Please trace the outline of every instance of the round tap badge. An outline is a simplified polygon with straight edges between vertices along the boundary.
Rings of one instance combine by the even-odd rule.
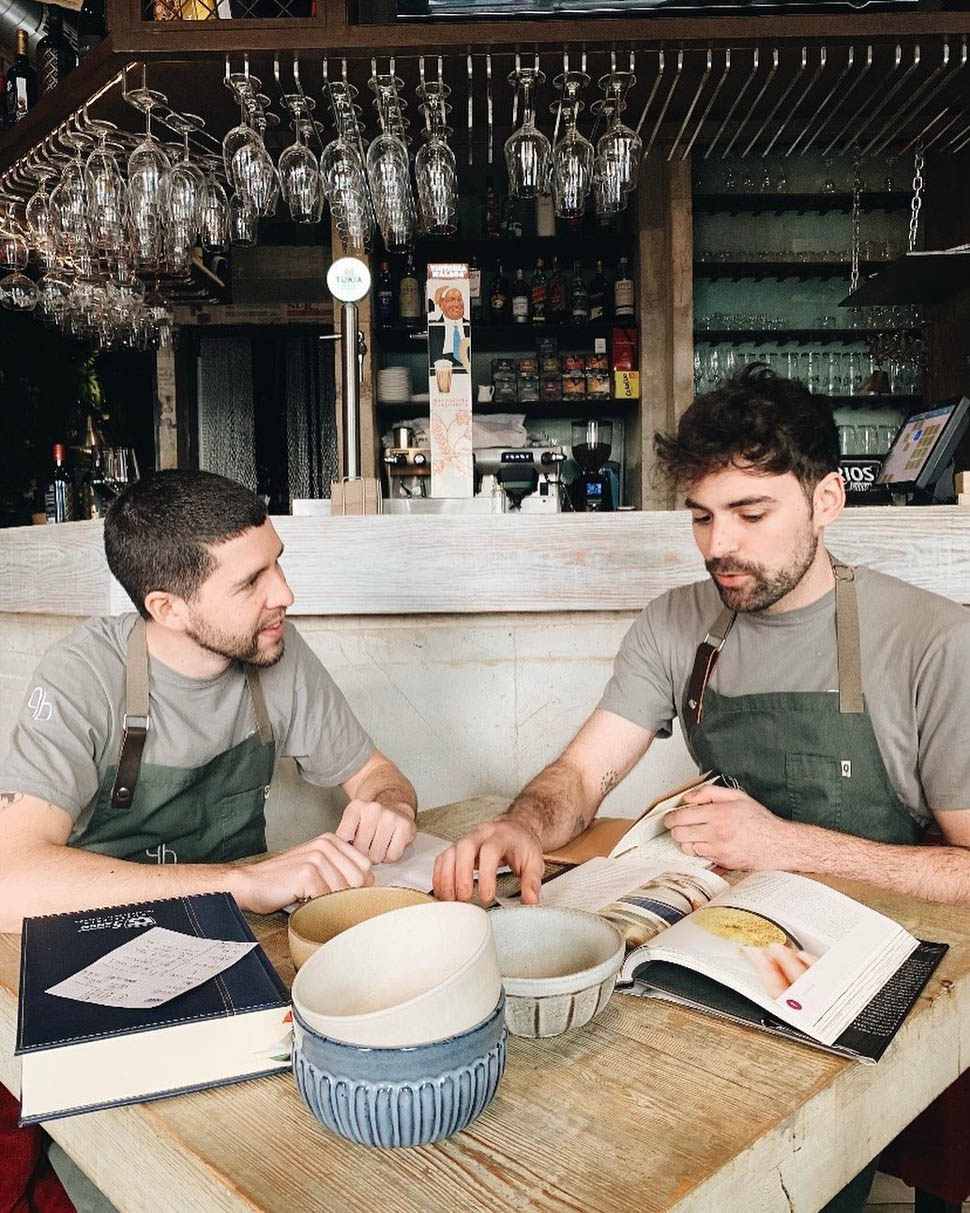
[[[333,297],[342,303],[356,303],[365,297],[371,287],[371,274],[365,262],[355,257],[350,256],[340,258],[333,262],[327,272],[327,285]]]

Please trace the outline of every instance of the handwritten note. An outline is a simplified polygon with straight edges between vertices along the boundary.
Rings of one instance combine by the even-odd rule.
[[[48,989],[47,993],[84,1002],[120,1008],[143,1009],[156,1007],[198,986],[232,966],[255,946],[255,942],[235,942],[200,938],[156,926],[108,953],[90,965]]]

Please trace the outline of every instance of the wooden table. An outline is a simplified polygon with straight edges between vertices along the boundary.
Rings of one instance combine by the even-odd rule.
[[[507,1070],[492,1105],[466,1131],[442,1143],[411,1150],[380,1151],[354,1146],[324,1130],[303,1106],[289,1075],[50,1122],[50,1133],[122,1210],[178,1211],[264,1210],[279,1213],[457,1210],[676,1210],[680,1213],[811,1211],[822,1205],[958,1074],[970,1055],[970,918],[965,910],[921,902],[841,881],[839,887],[895,918],[916,934],[950,943],[952,947],[899,1035],[878,1066],[864,1066],[670,1006],[617,996],[590,1027],[545,1042],[510,1038]],[[0,1082],[19,1090],[19,1066],[12,1054],[16,1024],[17,938],[0,936]],[[453,838],[500,805],[494,798],[481,798],[423,813],[421,827]],[[291,978],[283,915],[253,920],[257,934],[286,980]]]

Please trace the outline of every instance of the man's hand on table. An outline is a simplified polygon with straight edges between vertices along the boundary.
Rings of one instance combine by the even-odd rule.
[[[370,860],[352,845],[335,834],[324,833],[295,848],[259,862],[233,868],[230,873],[231,885],[229,890],[242,908],[258,914],[268,914],[296,902],[346,888],[368,886],[374,883]]]
[[[798,824],[779,818],[743,791],[711,785],[685,794],[682,799],[683,806],[664,815],[664,823],[684,854],[710,859],[724,869],[749,871],[762,870],[793,870]]]
[[[409,805],[352,799],[346,807],[336,831],[338,838],[350,843],[373,863],[394,862],[400,858],[416,836],[415,810]]]
[[[486,906],[495,898],[497,870],[506,864],[519,876],[523,904],[538,904],[540,886],[544,870],[542,848],[536,835],[525,826],[511,818],[503,817],[482,824],[438,856],[435,862],[433,880],[434,893],[439,899],[467,901],[472,897],[477,867],[479,896]]]

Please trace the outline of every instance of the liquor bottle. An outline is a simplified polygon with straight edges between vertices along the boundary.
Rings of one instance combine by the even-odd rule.
[[[37,79],[36,74],[28,59],[28,35],[26,30],[17,29],[17,54],[7,74],[6,88],[8,125],[11,125],[25,117],[36,102],[37,94]]]
[[[530,317],[530,293],[529,288],[525,281],[523,268],[516,269],[516,277],[511,291],[512,319],[513,323],[522,324],[528,324]]]
[[[589,319],[589,301],[586,283],[583,276],[580,260],[575,260],[574,265],[574,275],[570,289],[570,317],[573,324],[586,324]]]
[[[482,233],[487,237],[497,237],[501,235],[499,198],[492,177],[486,177],[486,183],[482,206]]]
[[[400,280],[399,289],[399,315],[401,324],[409,330],[414,331],[421,327],[422,313],[419,284],[414,265],[413,255],[409,252],[407,260],[405,271]]]
[[[107,27],[105,15],[105,0],[84,0],[83,6],[77,16],[76,22],[78,57],[83,59],[97,46],[103,41],[107,34]]]
[[[614,285],[614,314],[617,319],[633,317],[635,313],[634,296],[634,284],[628,268],[628,260],[626,256],[621,256]]]
[[[66,446],[58,442],[53,448],[54,469],[45,494],[45,512],[48,523],[58,523],[76,520],[76,495],[73,480],[66,466]]]
[[[393,326],[396,318],[394,282],[389,263],[383,260],[380,264],[376,287],[376,315],[378,328],[387,328]]]
[[[554,257],[553,264],[547,290],[547,310],[550,322],[554,324],[562,324],[567,322],[569,313],[564,282],[560,270],[557,257]]]
[[[60,9],[52,5],[47,8],[45,34],[38,45],[37,52],[37,69],[39,93],[43,95],[53,90],[57,85],[77,64],[77,58],[64,32],[63,17]]]
[[[535,211],[536,233],[537,237],[553,237],[555,233],[555,212],[551,193],[537,195]]]
[[[477,256],[473,253],[469,261],[469,290],[470,320],[479,323],[482,319],[482,277],[480,265]]]
[[[544,325],[547,321],[548,286],[542,258],[538,258],[532,279],[531,288],[531,319],[533,324]]]
[[[603,271],[603,261],[597,261],[594,276],[590,282],[588,291],[589,301],[589,317],[592,322],[604,322],[609,320],[607,297],[607,286]]]
[[[497,266],[497,270],[490,287],[488,312],[490,321],[497,324],[507,323],[510,315],[511,297],[509,278],[504,273],[500,261]]]
[[[511,197],[506,197],[503,201],[501,233],[507,238],[514,239],[522,239],[523,233],[521,212],[519,202]]]

